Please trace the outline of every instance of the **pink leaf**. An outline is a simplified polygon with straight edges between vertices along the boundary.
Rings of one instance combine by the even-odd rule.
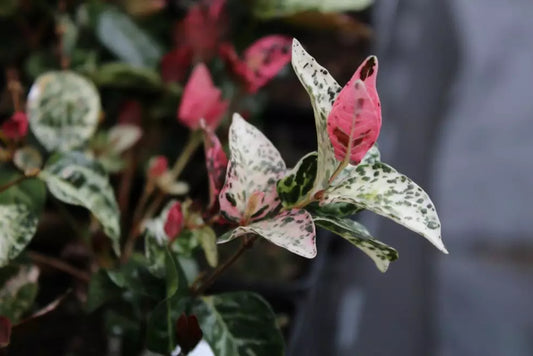
[[[330,139],[334,149],[336,159],[340,161],[347,161],[353,165],[357,165],[376,141],[381,127],[381,112],[379,100],[376,89],[377,59],[373,55],[365,60],[339,94],[328,117],[327,128]]]
[[[27,134],[28,128],[28,120],[27,115],[23,112],[15,112],[8,120],[3,123],[1,127],[2,131],[6,137],[10,139],[15,140],[22,138]]]
[[[147,174],[149,178],[154,179],[152,178],[157,178],[163,175],[168,169],[168,161],[166,157],[164,156],[155,156],[150,159],[148,166]]]
[[[204,119],[208,127],[215,128],[223,117],[229,103],[226,101],[221,100],[221,91],[215,87],[213,83],[207,67],[201,62],[194,69],[185,87],[183,92],[181,104],[178,111],[178,117],[180,122],[192,129],[197,129],[200,125],[200,120]]]
[[[182,82],[185,78],[188,69],[192,61],[192,49],[188,46],[179,46],[179,47],[171,51],[164,55],[161,61],[161,73],[162,79],[166,82]]]
[[[176,25],[174,32],[174,40],[177,46],[185,46],[191,49],[194,61],[208,61],[215,55],[219,43],[226,31],[227,25],[227,20],[224,14],[223,9],[225,5],[225,0],[215,0],[211,1],[202,1],[191,6],[185,18]]]
[[[291,45],[291,39],[287,37],[279,35],[270,35],[262,38],[253,43],[249,48],[245,50],[243,61],[239,58],[234,49],[230,44],[222,44],[219,51],[221,55],[228,63],[235,74],[243,80],[249,93],[255,93],[277,75],[282,68],[290,61],[291,55],[290,47]]]
[[[206,160],[206,164],[209,181],[210,200],[209,205],[210,209],[214,207],[217,201],[218,195],[224,184],[225,177],[228,160],[219,140],[215,133],[208,128],[204,128],[204,145]]]
[[[184,224],[184,219],[181,205],[178,201],[171,206],[171,207],[168,213],[166,221],[164,225],[164,230],[166,234],[169,238],[171,242],[178,236],[183,228]]]

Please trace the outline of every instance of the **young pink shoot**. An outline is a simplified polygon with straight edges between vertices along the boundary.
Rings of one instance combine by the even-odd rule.
[[[2,124],[1,129],[5,136],[9,139],[14,140],[18,140],[26,136],[28,129],[28,119],[26,113],[19,111],[13,114],[9,119]]]
[[[229,102],[221,99],[221,90],[214,86],[210,73],[204,63],[199,63],[194,69],[184,89],[180,106],[178,112],[178,118],[180,122],[192,130],[197,130],[200,126],[200,122],[203,118],[207,127],[211,129],[215,129],[226,112]]]
[[[174,241],[181,232],[183,228],[184,224],[184,218],[181,203],[176,201],[172,206],[168,212],[167,218],[164,225],[164,230],[169,239],[170,242]]]
[[[252,94],[255,93],[277,75],[282,68],[290,61],[291,55],[290,49],[291,43],[291,39],[287,37],[279,35],[270,35],[262,38],[253,43],[244,53],[243,59],[239,58],[233,46],[228,43],[220,45],[220,53],[223,58],[229,65],[234,74],[238,76],[244,83],[247,91]]]
[[[209,208],[210,210],[214,208],[218,200],[218,196],[224,184],[224,182],[228,160],[226,155],[218,138],[214,132],[203,124],[204,140],[204,147],[209,184]]]

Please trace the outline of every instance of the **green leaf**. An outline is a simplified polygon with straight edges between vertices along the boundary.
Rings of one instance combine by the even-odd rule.
[[[109,178],[103,168],[94,161],[86,157],[82,152],[73,152],[52,155],[39,175],[46,183],[51,193],[58,199],[68,204],[77,205],[87,208],[102,225],[105,233],[112,240],[115,253],[120,255],[120,214],[113,190],[109,182]]]
[[[259,18],[266,19],[278,17],[283,17],[293,15],[297,13],[313,11],[326,12],[362,11],[373,4],[373,0],[255,0],[254,5],[254,15]]]
[[[314,215],[324,216],[331,217],[344,217],[356,214],[357,213],[364,209],[353,204],[344,202],[338,203],[334,203],[326,205],[320,206],[318,202],[314,202],[304,208]]]
[[[218,266],[218,258],[217,239],[215,231],[211,227],[207,226],[202,227],[197,229],[192,230],[191,232],[195,238],[199,241],[204,253],[209,266],[214,267]]]
[[[166,274],[159,277],[154,276],[148,269],[149,264],[143,256],[138,254],[133,254],[126,264],[114,269],[106,270],[107,275],[114,284],[125,291],[139,295],[146,296],[156,301],[158,301],[166,297],[166,281],[165,283]]]
[[[76,25],[72,20],[68,14],[59,14],[56,21],[57,22],[56,26],[60,27],[61,33],[61,45],[62,45],[60,49],[63,54],[68,57],[71,57],[75,48],[78,39],[79,31]]]
[[[205,338],[217,356],[252,355],[267,355],[271,356],[284,355],[284,345],[282,336],[276,322],[275,315],[266,301],[257,294],[249,292],[234,292],[200,298],[195,301],[192,311],[197,316]]]
[[[83,146],[96,130],[101,109],[100,98],[95,86],[85,78],[73,72],[67,71],[52,71],[39,76],[31,87],[28,97],[27,106],[30,127],[38,140],[49,151],[66,151]]]
[[[311,152],[303,157],[296,165],[296,166],[287,173],[284,178],[280,179],[277,183],[277,191],[282,203],[285,208],[290,208],[306,201],[308,197],[309,192],[313,189],[317,174],[317,152]]]
[[[110,63],[107,63],[101,66],[94,72],[90,73],[90,76],[97,86],[101,87],[121,89],[132,89],[146,91],[158,91],[163,89],[164,85],[159,74],[153,69],[141,67],[135,67],[129,64],[121,62],[114,62]]]
[[[89,285],[87,295],[86,310],[88,313],[92,313],[103,305],[120,297],[121,293],[121,288],[116,285],[110,278],[105,270],[102,269],[92,275]]]
[[[361,224],[353,220],[334,217],[314,216],[313,218],[316,225],[331,231],[344,238],[349,242],[357,247],[371,258],[381,272],[386,272],[390,263],[398,258],[398,254],[395,249],[373,238],[365,227]]]
[[[31,240],[37,230],[38,218],[43,208],[46,195],[45,185],[37,179],[26,179],[11,187],[0,194],[0,267],[5,265],[11,260],[15,258],[27,245]],[[21,177],[21,175],[13,171],[10,171],[2,169],[0,176],[0,187]]]
[[[111,52],[121,60],[137,67],[148,67],[155,68],[159,62],[162,55],[162,49],[156,41],[152,38],[125,14],[114,8],[108,7],[98,15],[96,26],[96,35],[101,43]]]
[[[367,164],[359,165],[355,168],[352,175],[325,191],[320,204],[325,205],[342,202],[351,203],[391,219],[413,231],[423,236],[443,252],[448,253],[441,240],[441,225],[435,208],[427,193],[410,179],[384,163],[377,162],[371,165]]]
[[[8,317],[13,324],[17,323],[32,306],[37,294],[39,271],[37,267],[32,265],[20,265],[9,265],[0,269],[0,315]]]
[[[314,112],[318,144],[317,169],[317,174],[314,188],[309,192],[309,196],[327,188],[330,178],[339,164],[335,157],[334,151],[327,132],[327,118],[332,108],[333,103],[342,88],[329,73],[326,69],[319,65],[315,59],[305,51],[298,41],[294,38],[292,50],[292,65],[294,70],[300,81],[308,93],[310,97]]]

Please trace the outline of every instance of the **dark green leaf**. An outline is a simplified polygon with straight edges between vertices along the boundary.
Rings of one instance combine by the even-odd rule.
[[[311,152],[303,157],[292,170],[288,172],[286,176],[277,182],[277,191],[284,207],[289,208],[307,200],[313,188],[317,173],[317,152]]]
[[[199,298],[193,306],[192,313],[197,315],[205,338],[217,356],[244,355],[260,355],[279,356],[284,355],[284,345],[282,336],[276,322],[275,314],[265,300],[255,293],[247,292],[235,292]]]
[[[96,273],[92,275],[88,290],[87,297],[86,310],[90,313],[94,311],[103,305],[109,302],[120,298],[121,293],[121,289],[111,280],[105,270],[101,270]]]

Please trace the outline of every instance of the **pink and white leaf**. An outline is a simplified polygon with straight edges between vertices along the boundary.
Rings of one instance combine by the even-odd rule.
[[[313,258],[317,255],[316,242],[316,233],[314,224],[311,216],[306,210],[300,209],[294,209],[289,211],[285,211],[273,218],[255,222],[247,226],[241,226],[235,229],[229,237],[224,242],[228,241],[247,234],[256,234],[283,248],[287,249],[291,252],[306,258]]]
[[[256,128],[244,120],[239,114],[235,113],[229,131],[230,160],[226,174],[225,183],[220,193],[219,198],[221,213],[229,220],[243,224],[260,219],[276,208],[280,203],[276,188],[276,181],[286,172],[286,166],[279,152],[269,140]]]
[[[209,184],[209,207],[211,208],[216,204],[218,196],[224,184],[224,182],[228,161],[227,157],[216,134],[213,131],[206,127],[204,130],[204,146]]]

